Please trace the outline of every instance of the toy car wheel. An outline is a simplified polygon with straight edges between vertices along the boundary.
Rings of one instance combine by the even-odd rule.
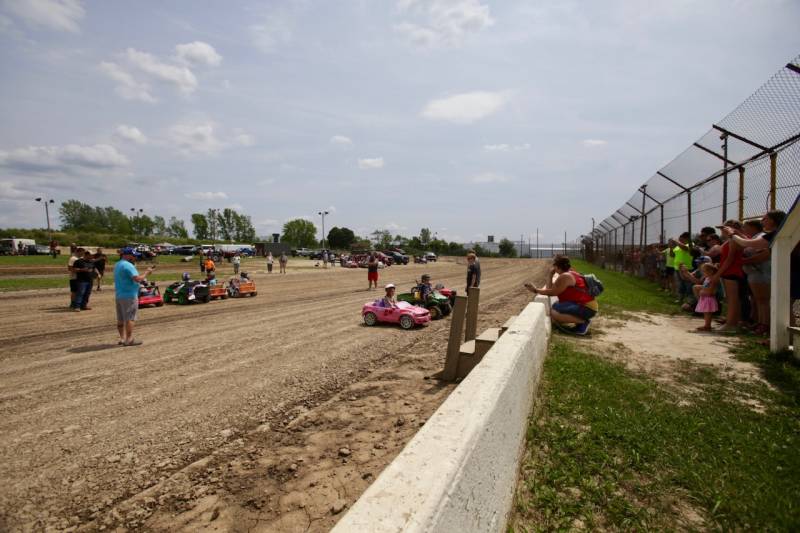
[[[162,307],[164,303],[163,301],[160,301],[156,303],[157,308],[158,307]]]
[[[442,312],[438,306],[439,305],[434,305],[436,306],[433,306],[428,309],[430,313],[431,317],[431,320],[436,320],[442,318]]]
[[[251,294],[251,297],[253,297],[257,296],[257,291],[253,291]]]
[[[171,303],[172,299],[172,297],[171,293],[165,293],[164,298],[163,298],[165,303]]]
[[[223,300],[228,298],[228,294],[226,291],[225,293],[221,295],[221,299],[223,299]]]
[[[402,328],[407,330],[413,328],[414,324],[414,321],[412,317],[408,315],[402,315],[400,318],[399,323]]]
[[[182,292],[178,294],[178,304],[180,305],[184,305],[188,303],[188,299],[186,294]]]
[[[448,315],[452,312],[452,308],[450,304],[449,303],[445,303],[442,307],[442,312],[443,316],[447,316]]]
[[[364,323],[368,326],[374,326],[377,322],[377,317],[375,313],[371,312],[368,312],[364,315],[363,320],[364,318]]]
[[[208,303],[210,300],[210,296],[211,295],[207,294],[205,296],[200,298],[200,302],[201,301],[204,303]]]

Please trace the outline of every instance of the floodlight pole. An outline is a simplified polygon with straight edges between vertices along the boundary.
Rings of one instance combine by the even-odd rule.
[[[53,238],[52,237],[52,233],[49,215],[49,204],[53,204],[55,203],[53,199],[46,199],[39,197],[34,200],[43,203],[45,208],[48,234],[50,243],[52,243]]]
[[[321,211],[317,213],[321,216],[322,220],[322,249],[326,251],[325,242],[325,216],[329,214],[329,212],[327,211]]]

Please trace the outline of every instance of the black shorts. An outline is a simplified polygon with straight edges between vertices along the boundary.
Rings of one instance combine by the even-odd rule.
[[[78,284],[78,280],[76,279],[70,279],[69,282],[70,292],[77,292]]]
[[[666,276],[670,276],[674,275],[675,271],[674,267],[672,267],[666,266],[664,271]]]

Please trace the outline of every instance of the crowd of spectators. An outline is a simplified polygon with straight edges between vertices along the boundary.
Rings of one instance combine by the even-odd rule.
[[[763,336],[768,335],[770,318],[770,245],[785,215],[783,211],[773,210],[756,219],[726,221],[720,226],[702,228],[699,234],[693,237],[687,231],[663,244],[652,244],[640,249],[627,250],[616,258],[626,272],[658,282],[662,290],[672,294],[684,311],[706,316],[706,324],[697,330],[710,331],[712,317],[716,317],[717,332],[733,332],[744,330]],[[718,303],[714,306],[711,297]]]

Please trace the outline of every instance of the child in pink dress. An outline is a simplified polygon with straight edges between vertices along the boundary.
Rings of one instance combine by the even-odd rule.
[[[701,270],[704,276],[701,290],[699,292],[698,302],[695,308],[695,312],[703,313],[705,322],[704,326],[696,328],[699,331],[712,331],[711,325],[713,314],[719,310],[719,306],[716,298],[717,282],[712,281],[712,277],[717,273],[717,268],[710,263],[706,263],[701,266]]]

